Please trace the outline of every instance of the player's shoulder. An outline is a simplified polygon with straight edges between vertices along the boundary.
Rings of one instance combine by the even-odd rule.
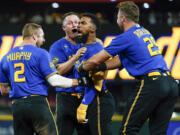
[[[9,54],[13,53],[16,49],[14,48],[12,49],[6,54],[2,57],[1,61],[7,60],[6,59],[6,58]]]
[[[119,34],[120,35],[116,35],[114,39],[111,41],[120,43],[122,42],[125,43],[123,42],[128,42],[132,40],[133,37],[134,39],[134,35],[133,32],[137,29],[141,28],[141,26],[137,25],[136,27],[136,25],[132,27],[131,28],[124,32]]]
[[[130,36],[128,34],[122,33],[118,35],[117,34],[113,40],[112,38],[112,42],[121,42],[125,40],[127,40],[127,36]]]
[[[25,46],[27,47],[26,50],[28,50],[36,54],[47,53],[47,50],[43,49],[45,48],[40,48],[36,46],[31,45],[29,46]]]
[[[7,57],[9,53],[5,54],[7,55],[4,55],[0,61],[2,64],[5,60],[6,62]]]
[[[43,54],[48,54],[48,51],[46,49],[42,48],[38,48],[38,53]]]
[[[51,45],[50,49],[53,49],[56,48],[54,49],[61,48],[63,45],[64,44],[68,41],[64,38],[62,38],[56,41]]]
[[[103,49],[103,45],[98,42],[97,42],[93,44],[89,46],[88,45],[88,50],[91,50],[93,52],[99,51]]]
[[[96,46],[99,48],[103,48],[103,45],[101,43],[97,42],[96,41]]]
[[[41,48],[34,46],[28,46],[30,47],[26,48],[27,51],[27,48],[29,52],[32,52],[32,56],[37,58],[43,56],[43,55],[47,55],[48,53],[48,51],[43,48]]]

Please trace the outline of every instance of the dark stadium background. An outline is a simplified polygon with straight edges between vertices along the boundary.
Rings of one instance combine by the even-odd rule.
[[[61,20],[62,14],[70,11],[74,11],[80,14],[84,12],[92,12],[98,16],[102,16],[101,20],[101,24],[102,22],[100,33],[99,31],[97,35],[100,39],[104,40],[106,36],[116,35],[120,32],[116,24],[116,11],[115,7],[118,2],[95,2],[91,3],[73,2],[58,2],[60,8],[52,8],[52,4],[56,0],[52,0],[53,2],[26,2],[23,0],[1,0],[0,9],[0,36],[7,35],[21,35],[22,28],[25,23],[33,21],[33,16],[39,15],[41,19],[39,19],[37,23],[39,23],[42,25],[45,32],[46,42],[43,47],[48,50],[51,44],[55,41],[64,36],[64,33],[61,28]],[[156,39],[163,35],[163,36],[167,36],[172,34],[172,27],[180,27],[180,0],[148,0],[143,0],[144,2],[139,2],[138,0],[135,2],[139,5],[141,13],[140,20],[140,24],[146,28],[153,34]],[[107,85],[109,89],[112,93],[116,101],[116,113],[114,114],[120,115],[123,113],[127,98],[131,90],[134,86],[134,80],[126,80],[120,79],[118,74],[115,79],[107,81]],[[2,97],[0,94],[0,121],[7,120],[12,119],[8,117],[11,113],[10,106],[11,108],[11,103],[8,97]],[[55,91],[53,87],[49,87],[49,99],[51,106],[54,112],[55,104]],[[1,128],[2,123],[0,122],[0,135],[10,135],[10,129]],[[180,97],[176,103],[175,110],[175,114],[180,116]],[[44,19],[49,15],[53,21],[51,19],[50,23]],[[145,8],[145,3],[149,4],[149,8]],[[144,128],[142,132],[146,133]],[[117,117],[117,119],[121,119],[121,117]],[[118,127],[114,127],[116,131]],[[1,44],[1,37],[0,39],[0,46]]]

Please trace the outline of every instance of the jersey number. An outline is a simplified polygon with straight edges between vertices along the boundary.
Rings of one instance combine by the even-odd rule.
[[[145,43],[149,42],[149,44],[147,46],[151,56],[154,56],[160,54],[160,50],[159,49],[153,50],[155,51],[152,50],[154,46],[155,48],[155,45],[158,49],[158,47],[153,37],[149,37],[151,38],[145,38],[143,39]]]
[[[26,79],[24,76],[23,78],[19,78],[19,75],[24,75],[24,64],[22,63],[15,63],[14,65],[14,69],[19,68],[21,69],[14,72],[14,82],[25,82],[26,80]]]

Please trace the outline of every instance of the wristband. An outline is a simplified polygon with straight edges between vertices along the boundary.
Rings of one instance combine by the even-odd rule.
[[[107,67],[105,63],[103,63],[98,66],[96,68],[97,71],[103,71],[107,69]]]

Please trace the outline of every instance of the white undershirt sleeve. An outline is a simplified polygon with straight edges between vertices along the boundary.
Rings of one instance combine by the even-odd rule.
[[[72,87],[72,79],[67,78],[57,74],[55,74],[51,76],[46,80],[50,83],[49,84],[55,87],[67,88]]]

